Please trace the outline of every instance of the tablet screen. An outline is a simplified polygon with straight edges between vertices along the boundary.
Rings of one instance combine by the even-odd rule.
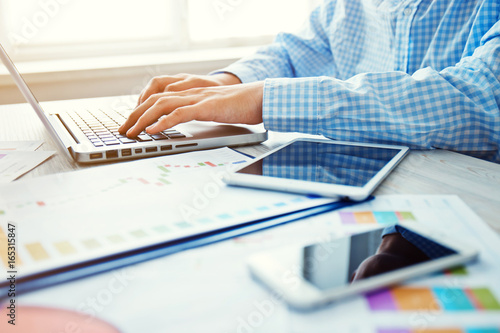
[[[351,186],[362,187],[371,179],[393,158],[402,150],[398,149],[339,144],[308,141],[297,141],[238,171],[237,173],[260,175],[279,178],[299,180]]]

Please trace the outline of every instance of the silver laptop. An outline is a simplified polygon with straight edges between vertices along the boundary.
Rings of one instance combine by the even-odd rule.
[[[125,121],[134,106],[125,104],[131,104],[132,98],[124,96],[50,102],[43,103],[43,108],[33,94],[0,43],[0,58],[9,71],[20,91],[33,108],[61,150],[70,155],[76,162],[84,164],[124,160],[227,146],[239,146],[259,143],[267,139],[267,132],[262,125],[233,125],[210,122],[200,122],[194,121],[179,125],[155,135],[149,135],[143,132],[136,139],[130,139],[118,132],[119,126]]]

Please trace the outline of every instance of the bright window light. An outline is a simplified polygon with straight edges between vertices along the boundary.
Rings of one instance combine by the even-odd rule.
[[[65,58],[121,54],[176,51],[193,49],[253,45],[270,41],[271,37],[281,31],[296,31],[304,23],[317,0],[215,0],[75,0],[0,0],[0,38],[12,52],[16,59],[37,60],[48,58]]]
[[[188,0],[189,36],[195,41],[208,41],[216,39],[243,37],[250,37],[269,36],[274,35],[281,31],[297,31],[306,19],[311,9],[311,1],[307,0],[252,0],[248,1],[242,0],[215,0],[211,1],[203,0]]]
[[[3,11],[9,13],[5,18],[11,43],[18,45],[25,43],[38,44],[67,44],[130,40],[158,38],[167,38],[174,33],[167,17],[173,13],[171,1],[153,0],[130,1],[112,0],[75,0],[71,1],[45,0],[3,0]]]

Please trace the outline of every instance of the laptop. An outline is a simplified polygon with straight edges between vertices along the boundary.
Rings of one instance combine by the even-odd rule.
[[[258,125],[239,125],[193,121],[179,125],[155,135],[149,135],[144,132],[136,138],[132,139],[118,133],[118,129],[134,108],[133,96],[125,96],[46,102],[40,104],[26,83],[1,44],[0,45],[0,58],[6,67],[25,98],[33,108],[53,139],[64,153],[74,159],[77,163],[86,164],[109,162],[141,158],[228,146],[233,147],[259,143],[267,139],[267,132],[262,124]]]

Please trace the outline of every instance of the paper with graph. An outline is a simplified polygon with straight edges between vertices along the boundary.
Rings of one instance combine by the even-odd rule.
[[[296,314],[297,322],[311,329],[311,322],[315,323],[313,332],[328,332],[332,324],[340,331],[352,332],[381,333],[487,333],[500,332],[500,243],[500,237],[486,226],[457,196],[380,196],[373,201],[327,214],[322,219],[327,218],[343,232],[357,232],[376,226],[401,221],[424,224],[443,231],[457,239],[469,243],[481,250],[479,262],[464,267],[460,267],[425,278],[420,278],[400,286],[386,289],[367,295],[339,302],[328,308],[309,314]],[[363,318],[362,322],[355,318]]]
[[[457,196],[435,195],[385,195],[376,197],[373,201],[297,221],[266,230],[128,267],[126,272],[136,278],[119,297],[139,303],[148,303],[148,308],[136,310],[128,319],[122,313],[128,313],[129,305],[114,304],[110,309],[99,314],[102,318],[128,332],[144,331],[156,332],[160,326],[163,331],[265,332],[364,333],[498,333],[500,326],[500,237],[490,229]],[[279,291],[271,292],[253,279],[249,273],[245,258],[259,251],[273,250],[282,246],[313,243],[354,232],[359,232],[403,220],[409,223],[425,224],[445,231],[456,238],[471,243],[480,250],[480,257],[477,263],[411,281],[397,288],[387,289],[375,294],[353,297],[316,311],[296,312],[286,306],[279,296]],[[23,303],[74,308],[88,295],[94,295],[113,277],[113,273],[104,273],[90,283],[78,282],[59,286],[43,292],[25,295]],[[74,302],[65,298],[49,300],[50,295],[74,295],[75,288],[84,288]],[[155,319],[148,321],[136,321],[137,316],[149,316]]]
[[[242,318],[233,326],[227,325],[226,331],[242,332],[249,331],[249,327],[257,332],[304,332],[327,333],[333,332],[368,333],[500,333],[500,237],[488,227],[457,196],[443,195],[381,195],[371,201],[324,214],[199,249],[177,254],[170,268],[182,267],[183,276],[200,275],[204,280],[203,285],[197,286],[190,285],[190,293],[173,297],[171,307],[165,307],[161,301],[153,305],[176,316],[176,309],[186,309],[210,288],[212,294],[220,295],[221,299],[229,299],[236,293],[241,307],[230,305],[217,311],[231,323],[231,318]],[[312,311],[292,311],[281,301],[279,290],[271,292],[251,278],[241,259],[259,251],[272,250],[284,246],[316,243],[344,235],[368,230],[399,221],[426,225],[446,232],[455,238],[471,244],[480,250],[479,262],[410,281],[400,286],[383,290],[369,295],[344,299],[330,306]],[[153,286],[160,283],[173,286],[183,284],[182,278],[166,274],[151,282]],[[199,331],[208,327],[207,322],[199,321],[182,327],[189,331]],[[152,275],[156,266],[152,263],[141,266],[141,276]],[[206,308],[196,307],[189,315],[194,318],[202,318]],[[127,295],[132,299],[141,299],[138,291]],[[108,317],[112,322],[121,323],[120,318]],[[217,275],[212,271],[217,267]]]
[[[241,188],[227,187],[220,178],[236,166],[251,159],[228,148],[221,149],[155,158],[107,166],[101,166],[75,172],[52,175],[7,185],[0,188],[0,257],[3,267],[8,267],[7,243],[10,226],[15,227],[16,243],[16,265],[23,276],[93,259],[205,232],[332,202],[328,199]]]

